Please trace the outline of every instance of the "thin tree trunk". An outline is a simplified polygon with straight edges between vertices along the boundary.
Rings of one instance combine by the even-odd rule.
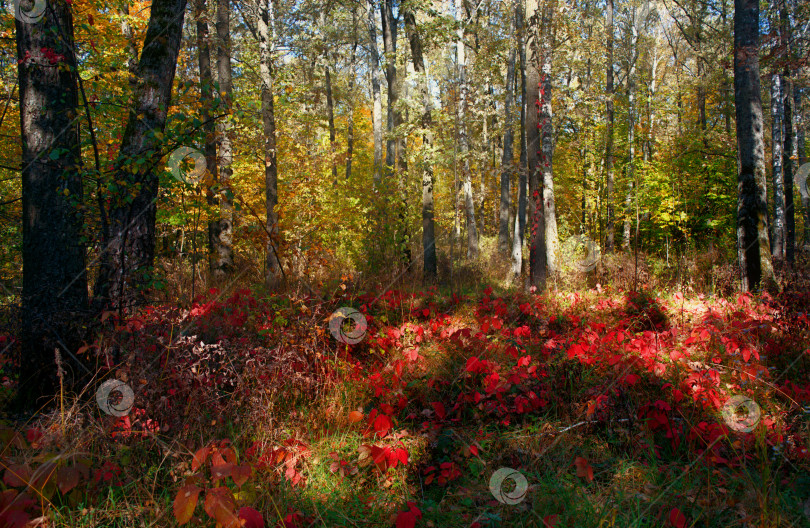
[[[761,103],[759,65],[759,5],[757,0],[735,0],[734,29],[734,72],[736,121],[739,162],[737,220],[737,248],[741,274],[741,284],[743,291],[754,291],[762,285],[769,289],[775,289],[775,280],[767,235],[767,217],[762,107]]]
[[[629,68],[627,76],[628,104],[628,154],[629,158],[627,167],[628,183],[627,193],[625,197],[625,216],[623,228],[623,236],[622,245],[625,250],[629,250],[631,231],[631,208],[634,190],[635,174],[634,168],[635,150],[635,92],[636,84],[635,73],[638,56],[638,33],[635,23],[631,25],[632,33],[630,43],[630,59]],[[634,23],[638,14],[637,10],[634,6],[632,9]]]
[[[211,175],[209,183],[217,181],[217,160],[216,125],[212,117],[212,110],[214,106],[214,84],[211,66],[209,28],[209,24],[206,7],[205,0],[195,0],[196,38],[197,42],[200,83],[200,96],[201,114],[205,136],[203,148],[207,169]],[[207,234],[209,261],[213,258],[215,243],[215,235],[217,228],[217,221],[209,218]],[[206,185],[206,198],[209,206],[217,206],[217,200],[210,185]]]
[[[552,56],[554,45],[553,16],[557,1],[548,0],[544,2],[541,32],[541,83],[539,113],[541,141],[540,163],[543,182],[543,191],[545,226],[545,236],[548,273],[553,274],[558,272],[557,256],[558,250],[558,233],[556,217],[556,206],[554,192],[553,155],[553,122],[552,99]]]
[[[230,10],[229,0],[217,0],[217,11],[216,30],[218,39],[217,62],[219,89],[225,116],[218,124],[218,135],[219,155],[218,159],[219,207],[219,218],[213,233],[214,253],[210,265],[212,274],[215,279],[222,279],[232,273],[234,268],[233,255],[233,223],[234,217],[230,186],[230,180],[232,175],[233,151],[231,136],[232,74],[231,65]]]
[[[772,256],[774,260],[783,261],[785,257],[786,225],[784,176],[782,171],[783,153],[782,133],[783,129],[784,96],[782,88],[782,77],[780,73],[774,73],[772,77],[771,91],[772,143],[772,172],[774,207],[774,216],[771,241]]]
[[[347,130],[347,152],[345,176],[346,180],[349,180],[351,176],[354,144],[354,105],[355,99],[354,94],[354,90],[356,71],[356,52],[358,44],[357,29],[357,17],[356,6],[352,11],[353,43],[350,58],[349,68],[348,99],[349,104]]]
[[[800,168],[807,163],[807,158],[805,149],[806,133],[804,125],[803,102],[803,88],[795,84],[793,93],[794,99],[794,117],[796,132],[796,151],[797,167]],[[803,245],[806,246],[810,245],[810,194],[808,191],[807,181],[798,183],[805,185],[804,190],[800,189],[802,204],[804,211],[804,230]]]
[[[373,176],[375,184],[379,185],[382,174],[381,168],[382,160],[382,112],[381,89],[379,77],[379,55],[377,45],[376,20],[375,14],[376,10],[375,0],[369,0],[368,7],[368,23],[370,47],[370,63],[369,67],[371,75],[371,87],[373,104],[372,119],[374,149],[373,166]]]
[[[421,40],[416,24],[414,12],[405,11],[404,15],[406,31],[410,42],[411,56],[422,100],[423,110],[420,125],[422,129],[422,147],[423,153],[420,157],[422,173],[422,222],[423,274],[425,282],[434,282],[437,277],[437,260],[435,244],[434,199],[433,189],[434,181],[431,150],[432,146],[432,107],[427,74],[424,64]]]
[[[80,344],[81,324],[88,307],[85,247],[82,241],[83,215],[83,196],[79,126],[77,114],[79,93],[75,71],[73,20],[70,5],[62,0],[49,2],[41,20],[30,23],[15,19],[18,65],[20,136],[22,149],[23,269],[22,312],[22,353],[20,357],[20,382],[16,401],[18,409],[37,408],[45,402],[39,400],[55,395],[59,388],[54,350],[59,350],[65,360]],[[47,49],[53,54],[50,58],[44,53]]]
[[[102,252],[99,274],[95,286],[95,294],[98,301],[114,309],[124,310],[144,301],[149,269],[153,265],[154,254],[156,202],[158,195],[158,175],[157,166],[164,154],[157,132],[163,134],[181,40],[186,0],[153,0],[149,22],[138,66],[138,83],[115,167],[114,179],[126,182],[127,201],[121,195],[109,211],[109,237],[102,241],[106,251]],[[134,165],[134,160],[144,159],[145,163]]]
[[[467,258],[475,260],[478,256],[478,233],[475,215],[475,207],[473,199],[469,155],[469,145],[467,133],[466,117],[468,90],[466,75],[466,62],[464,36],[463,0],[455,0],[456,20],[458,26],[456,36],[456,49],[459,89],[459,101],[457,109],[459,150],[462,158],[463,182],[463,192],[466,221],[465,225],[467,232]]]
[[[329,156],[334,184],[337,184],[338,178],[337,164],[335,160],[336,146],[336,133],[334,113],[334,109],[333,92],[331,76],[330,61],[328,50],[330,44],[326,42],[326,23],[327,11],[325,6],[320,12],[320,28],[323,39],[323,48],[321,52],[324,62],[324,77],[326,101],[327,121],[330,141]]]
[[[792,264],[795,260],[795,243],[796,233],[793,189],[794,179],[793,163],[791,157],[793,153],[793,92],[789,64],[785,64],[783,75],[783,126],[784,130],[783,167],[785,214],[785,257],[788,263]],[[793,44],[787,10],[786,0],[780,0],[779,6],[780,16],[780,31],[782,46],[788,55],[788,60],[792,59],[791,52]]]
[[[528,18],[526,38],[526,46],[527,60],[526,64],[527,100],[526,128],[530,194],[529,213],[532,219],[532,226],[529,259],[529,272],[530,284],[540,291],[546,291],[547,263],[545,215],[543,197],[543,185],[542,166],[538,155],[541,147],[539,128],[540,78],[539,68],[542,54],[550,50],[540,50],[541,41],[539,36],[541,15],[537,0],[526,0],[526,13]]]
[[[606,176],[606,238],[605,245],[608,252],[613,251],[615,244],[614,209],[613,205],[614,175],[613,169],[614,163],[613,143],[614,139],[614,86],[613,82],[614,44],[613,31],[614,5],[613,0],[607,0],[606,18],[607,48],[606,83],[606,152],[605,156]]]
[[[261,108],[265,143],[264,156],[266,219],[266,229],[268,236],[266,251],[265,282],[271,290],[278,289],[282,282],[283,274],[280,259],[278,215],[276,208],[278,201],[278,171],[276,147],[276,133],[273,85],[274,87],[273,53],[275,45],[275,22],[273,0],[261,0],[258,27],[260,46]]]
[[[509,251],[509,215],[511,199],[510,187],[513,170],[513,144],[514,138],[513,115],[513,106],[517,49],[511,47],[509,55],[505,87],[504,122],[505,129],[503,139],[502,165],[500,187],[500,201],[498,247],[500,253],[505,254]]]
[[[520,60],[520,87],[521,91],[520,124],[520,163],[518,173],[518,197],[512,248],[512,256],[511,278],[517,279],[521,275],[523,261],[522,254],[526,220],[528,182],[527,177],[526,112],[527,95],[526,90],[526,50],[524,44],[524,29],[523,22],[524,16],[522,0],[515,0],[514,14],[518,53]]]

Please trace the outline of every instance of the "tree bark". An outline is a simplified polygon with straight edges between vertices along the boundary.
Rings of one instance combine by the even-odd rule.
[[[356,52],[358,44],[357,29],[357,19],[356,6],[352,11],[352,19],[353,41],[349,65],[348,100],[349,106],[348,110],[347,137],[347,153],[345,175],[345,180],[351,179],[354,143],[354,106],[355,100],[354,91],[356,71]]]
[[[759,5],[757,0],[735,0],[734,27],[734,77],[738,159],[737,249],[741,275],[741,286],[744,292],[758,289],[761,285],[769,289],[775,289],[775,281],[768,239],[762,107],[759,68]]]
[[[150,18],[138,67],[138,82],[115,168],[114,179],[126,182],[123,193],[114,200],[109,212],[109,234],[103,242],[105,249],[101,256],[101,265],[95,287],[95,295],[99,303],[122,311],[145,301],[145,289],[150,281],[149,272],[154,260],[155,220],[158,186],[157,166],[165,153],[155,132],[163,134],[181,40],[186,0],[153,0]],[[137,165],[133,162],[142,159],[146,162]]]
[[[606,239],[605,243],[607,252],[612,252],[615,246],[614,209],[613,205],[614,175],[613,171],[614,161],[613,145],[614,139],[614,81],[613,77],[614,49],[614,26],[613,22],[614,14],[614,0],[607,0],[606,16],[607,50],[606,85],[606,150],[605,156],[606,178]]]
[[[785,257],[786,224],[784,176],[782,171],[783,157],[783,123],[784,95],[782,87],[782,77],[780,73],[773,73],[771,85],[772,151],[772,180],[774,204],[774,217],[771,229],[771,244],[772,256],[774,260],[783,261]]]
[[[276,290],[282,285],[283,275],[280,259],[278,215],[276,208],[278,201],[278,170],[276,148],[276,130],[274,106],[274,79],[273,58],[275,43],[275,22],[273,0],[260,0],[260,14],[258,22],[258,30],[260,45],[261,109],[265,143],[264,148],[265,193],[266,211],[266,229],[268,236],[266,251],[266,270],[265,281],[269,289]]]
[[[541,148],[540,162],[543,181],[543,191],[545,226],[545,236],[547,255],[547,267],[549,273],[554,274],[558,272],[557,256],[558,252],[558,231],[556,217],[556,206],[554,192],[553,153],[554,142],[553,133],[552,84],[552,66],[554,42],[553,21],[553,16],[556,5],[556,0],[546,0],[544,3],[541,34],[541,85],[539,105],[540,134]]]
[[[424,65],[423,52],[421,40],[417,27],[414,13],[409,10],[404,12],[405,25],[410,43],[412,61],[416,75],[422,102],[423,110],[420,122],[422,130],[422,156],[420,156],[422,173],[422,219],[423,275],[425,282],[431,283],[437,279],[437,260],[435,244],[434,201],[434,178],[432,166],[432,106],[426,69]]]
[[[62,0],[50,1],[41,21],[30,23],[15,20],[18,66],[19,99],[22,155],[23,271],[20,383],[17,398],[18,408],[36,408],[45,402],[39,400],[56,394],[59,388],[54,349],[59,349],[64,358],[80,345],[81,319],[88,313],[87,279],[85,265],[85,247],[81,240],[83,225],[83,201],[76,65],[72,14],[70,5]]]
[[[511,198],[510,187],[514,164],[513,159],[513,143],[514,139],[513,120],[513,108],[516,60],[517,50],[513,46],[509,53],[505,86],[504,123],[505,129],[503,139],[502,166],[501,170],[498,248],[500,253],[505,254],[509,251],[509,217]]]
[[[326,22],[327,12],[325,6],[320,12],[320,27],[323,40],[323,48],[321,52],[324,62],[324,77],[326,97],[327,120],[330,143],[329,155],[333,178],[333,180],[337,185],[338,177],[337,165],[335,161],[336,143],[336,133],[334,113],[333,91],[332,86],[329,54],[325,36],[326,32]]]
[[[469,145],[466,122],[466,110],[468,91],[466,76],[466,62],[464,36],[464,11],[463,0],[455,0],[455,7],[457,27],[456,38],[457,75],[459,86],[459,99],[457,107],[458,133],[459,150],[462,160],[462,179],[467,237],[467,259],[474,259],[478,258],[478,233],[475,215],[475,207],[472,193],[471,172],[469,158]]]
[[[630,59],[628,67],[627,80],[628,102],[628,163],[627,167],[628,183],[627,192],[625,196],[625,217],[623,225],[623,238],[622,243],[623,249],[628,250],[630,245],[631,227],[631,211],[635,182],[634,160],[635,156],[635,96],[636,80],[635,75],[638,56],[638,33],[636,26],[637,9],[633,6],[632,10],[634,22],[631,26],[630,51]]]
[[[786,0],[780,0],[779,6],[780,16],[780,39],[782,43],[782,48],[787,52],[787,59],[783,73],[783,127],[784,131],[783,160],[782,166],[784,183],[785,229],[785,259],[791,265],[795,260],[795,235],[796,231],[795,220],[794,197],[793,193],[794,175],[792,156],[794,150],[793,145],[793,96],[792,83],[790,75],[790,67],[787,61],[792,61],[792,42],[790,25],[787,12]]]
[[[531,237],[529,257],[529,277],[531,285],[542,291],[546,290],[547,270],[546,231],[543,195],[544,195],[542,165],[538,155],[541,147],[539,130],[540,80],[540,63],[543,51],[539,49],[541,44],[539,35],[541,15],[537,0],[527,0],[526,5],[527,22],[526,45],[527,114],[526,119],[527,155],[531,199],[529,203],[529,214],[532,219]]]
[[[377,45],[376,20],[375,14],[376,10],[375,0],[369,0],[368,7],[368,24],[370,48],[370,62],[371,88],[373,104],[372,120],[374,148],[373,167],[373,178],[376,185],[380,184],[382,173],[381,169],[382,159],[382,113],[381,90],[379,75],[379,55]]]
[[[524,41],[524,21],[523,0],[515,0],[515,30],[517,41],[518,54],[520,59],[520,87],[521,91],[520,124],[520,163],[518,173],[518,197],[512,248],[512,256],[511,278],[516,279],[521,275],[523,263],[523,246],[526,222],[528,183],[526,132],[526,114],[527,104],[526,81],[526,51]]]
[[[233,223],[234,215],[230,180],[232,175],[233,151],[231,136],[232,86],[230,20],[230,0],[217,0],[217,11],[216,30],[218,39],[217,58],[217,67],[220,96],[226,116],[218,122],[218,140],[219,152],[218,161],[219,217],[213,233],[214,249],[210,266],[213,277],[220,280],[230,275],[234,270],[233,253]]]

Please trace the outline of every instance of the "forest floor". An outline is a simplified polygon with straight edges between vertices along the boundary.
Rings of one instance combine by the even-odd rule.
[[[538,295],[482,287],[454,293],[441,289],[360,291],[343,283],[328,301],[309,295],[271,295],[249,290],[206,293],[188,310],[167,306],[152,307],[123,322],[106,313],[102,338],[79,351],[98,362],[105,379],[118,379],[132,389],[133,402],[98,400],[91,393],[60,399],[54,411],[21,429],[8,427],[0,433],[4,474],[0,505],[0,526],[23,526],[32,518],[48,526],[93,527],[189,526],[304,527],[310,526],[483,527],[507,526],[566,527],[810,526],[810,294],[785,292],[775,298],[741,295],[729,298],[629,292],[606,289]],[[358,325],[334,318],[340,307],[356,307]]]

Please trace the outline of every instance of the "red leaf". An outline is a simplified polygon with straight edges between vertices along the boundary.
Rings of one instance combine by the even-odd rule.
[[[543,518],[543,524],[544,528],[554,528],[556,525],[559,519],[559,515],[557,514],[552,514],[554,515],[550,515]]]
[[[432,405],[437,416],[443,421],[446,417],[446,411],[444,405],[440,402],[431,402],[431,406]]]
[[[196,471],[199,467],[203,465],[210,454],[211,450],[210,446],[206,446],[198,450],[193,456],[191,467],[191,471]]]
[[[576,457],[574,464],[577,469],[576,476],[584,478],[589,482],[593,481],[593,469],[585,458],[581,457]]]
[[[59,489],[62,494],[65,494],[78,485],[80,478],[79,470],[74,466],[69,467],[65,466],[60,468],[57,473],[56,482]]]
[[[243,524],[244,528],[265,528],[263,517],[258,511],[250,507],[241,507],[238,513],[238,518],[245,522]]]
[[[396,528],[414,528],[417,520],[422,518],[422,512],[416,507],[414,502],[409,501],[407,504],[409,511],[399,512],[396,519]]]
[[[389,417],[384,414],[380,414],[374,419],[373,426],[374,430],[378,436],[383,437],[389,432],[392,426],[391,422]]]
[[[28,465],[12,464],[7,467],[2,481],[9,486],[14,487],[25,486],[30,481],[32,472],[31,468]]]
[[[684,514],[677,508],[673,508],[669,513],[668,518],[669,522],[673,527],[678,528],[685,528],[686,524],[686,518]]]
[[[252,471],[251,465],[246,463],[239,466],[234,466],[231,472],[231,476],[236,485],[240,487],[248,480],[251,475]]]
[[[186,485],[180,489],[173,503],[173,510],[175,517],[180,525],[185,524],[189,522],[198,503],[199,493],[203,490],[195,485]]]

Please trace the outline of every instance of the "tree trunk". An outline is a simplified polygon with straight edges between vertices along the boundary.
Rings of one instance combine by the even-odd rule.
[[[320,12],[320,26],[323,48],[321,52],[324,62],[324,76],[326,99],[327,121],[330,141],[329,156],[334,184],[337,184],[338,176],[337,165],[335,161],[336,145],[336,132],[334,114],[333,92],[331,79],[330,60],[328,50],[329,45],[326,41],[326,25],[327,9],[325,6]]]
[[[776,287],[768,240],[762,107],[761,103],[759,65],[759,5],[757,0],[735,0],[734,27],[734,74],[736,122],[739,164],[738,168],[737,247],[741,276],[741,286],[744,291],[754,291],[762,285],[770,290]]]
[[[478,256],[478,233],[475,215],[475,209],[472,192],[471,173],[469,158],[469,145],[466,122],[466,110],[468,91],[466,76],[466,64],[464,36],[464,14],[463,0],[455,0],[455,7],[457,27],[456,38],[457,73],[459,86],[459,101],[457,106],[458,132],[459,151],[462,159],[463,181],[463,191],[467,236],[467,258],[475,260]]]
[[[219,91],[226,116],[218,124],[219,161],[218,165],[219,201],[219,218],[213,233],[214,247],[210,268],[215,279],[222,279],[230,275],[234,270],[233,253],[233,213],[232,192],[230,188],[230,181],[232,174],[233,150],[231,138],[231,125],[232,83],[230,22],[230,7],[229,0],[217,0],[217,11],[216,30],[218,38],[217,64]]]
[[[613,145],[614,139],[614,100],[613,68],[614,40],[613,36],[614,30],[613,20],[614,14],[614,5],[613,0],[607,0],[606,18],[607,56],[606,79],[606,152],[605,156],[606,178],[606,238],[605,245],[608,252],[614,251],[615,243],[614,210],[613,205],[614,175],[613,171],[614,161]]]
[[[526,130],[526,115],[527,103],[526,80],[526,51],[524,43],[524,16],[522,0],[515,0],[515,30],[517,41],[518,54],[520,59],[520,87],[521,91],[520,126],[520,163],[518,173],[519,180],[518,185],[518,198],[512,248],[512,259],[511,278],[518,278],[521,274],[523,262],[522,254],[526,220],[528,184]]]
[[[541,31],[541,83],[539,112],[541,143],[540,165],[543,182],[543,190],[545,229],[545,236],[548,272],[553,274],[558,272],[557,256],[558,250],[558,235],[554,189],[553,160],[553,123],[552,100],[552,56],[554,44],[553,31],[553,15],[556,8],[556,0],[546,0],[544,4]]]
[[[783,75],[783,127],[784,131],[783,162],[784,195],[785,213],[785,257],[788,263],[792,264],[795,260],[795,215],[793,189],[794,179],[793,163],[791,157],[793,153],[793,98],[789,64],[785,64]],[[780,38],[783,48],[786,52],[788,61],[792,59],[791,49],[793,45],[787,11],[786,0],[781,0],[779,4],[780,16]]]
[[[354,140],[354,105],[355,99],[354,94],[354,90],[356,71],[356,52],[358,44],[357,29],[357,19],[356,6],[352,11],[353,44],[350,57],[349,68],[348,99],[349,107],[348,112],[347,135],[347,153],[345,175],[345,179],[349,180],[351,176],[353,156]]]
[[[771,241],[772,256],[774,260],[783,261],[785,257],[786,227],[785,199],[784,176],[782,171],[783,155],[783,145],[782,141],[784,98],[782,87],[782,77],[780,73],[775,73],[772,77],[771,91],[772,143],[772,172],[774,207],[774,217]]]
[[[377,45],[377,41],[375,9],[375,0],[369,0],[368,7],[368,23],[370,47],[370,63],[369,67],[371,76],[371,88],[373,103],[372,121],[374,149],[373,166],[373,176],[375,184],[379,185],[382,173],[381,169],[382,157],[382,113],[381,90],[379,75],[379,55]]]
[[[437,279],[437,260],[435,244],[434,199],[433,191],[434,181],[431,152],[432,144],[432,105],[427,74],[424,64],[421,40],[417,27],[414,13],[410,11],[405,11],[404,15],[406,31],[410,42],[411,54],[413,64],[419,86],[423,109],[420,125],[422,129],[423,153],[420,157],[422,173],[422,219],[423,275],[425,282],[431,283]]]
[[[119,155],[115,163],[114,180],[126,182],[124,192],[114,200],[109,212],[109,235],[102,242],[106,250],[102,253],[99,274],[95,286],[95,294],[98,302],[114,309],[123,310],[144,302],[145,287],[149,284],[149,269],[153,265],[154,252],[156,203],[158,195],[158,165],[164,153],[156,133],[163,135],[181,39],[186,0],[153,0],[149,22],[138,67],[138,82],[134,97],[134,101],[122,139]],[[134,162],[141,159],[146,162],[135,166]]]
[[[260,46],[261,106],[264,137],[265,141],[264,156],[266,218],[266,229],[268,236],[266,251],[266,269],[265,282],[271,290],[278,289],[283,279],[283,272],[279,256],[279,232],[277,207],[278,201],[278,170],[276,148],[276,131],[274,105],[273,51],[275,44],[275,24],[273,0],[261,0],[258,27]]]
[[[81,159],[78,117],[78,90],[75,69],[73,22],[70,4],[61,0],[49,2],[41,20],[31,23],[15,20],[18,61],[19,98],[22,156],[23,260],[22,323],[22,353],[20,359],[20,384],[17,396],[18,408],[37,408],[44,403],[40,398],[48,398],[58,392],[59,383],[54,349],[59,349],[64,359],[80,345],[81,322],[87,311],[87,278],[85,266],[85,247],[81,240],[83,224],[83,193],[81,175]]]
[[[630,245],[631,227],[631,209],[634,190],[635,178],[634,164],[635,152],[635,92],[636,84],[635,73],[638,56],[638,33],[636,26],[637,9],[633,6],[632,10],[634,22],[631,26],[630,53],[630,59],[627,77],[628,103],[628,163],[627,168],[628,184],[627,193],[625,197],[625,217],[623,227],[623,238],[622,243],[623,249],[628,250]]]
[[[195,0],[195,14],[199,72],[200,78],[200,95],[201,115],[205,137],[203,152],[206,162],[206,168],[211,175],[209,182],[217,182],[217,159],[216,126],[215,122],[212,118],[212,111],[215,102],[213,93],[214,85],[211,66],[208,18],[206,9],[205,0]],[[214,253],[216,231],[218,222],[212,219],[208,224],[208,251],[210,260]],[[209,207],[217,205],[216,197],[209,184],[206,188],[206,196]]]
[[[529,276],[531,285],[542,291],[546,290],[547,268],[546,233],[542,166],[539,157],[539,151],[541,147],[539,130],[540,78],[539,68],[542,54],[551,50],[539,50],[541,44],[539,35],[541,15],[537,0],[527,0],[526,5],[527,22],[526,45],[527,60],[526,65],[527,95],[527,113],[526,118],[527,154],[531,200],[529,202],[529,213],[532,219],[532,226],[529,259]]]
[[[500,253],[505,254],[509,251],[509,217],[511,198],[510,187],[514,164],[513,159],[513,144],[514,138],[513,115],[513,106],[517,49],[511,46],[507,67],[506,83],[505,87],[504,122],[505,129],[503,139],[502,166],[501,173],[498,247]]]
[[[807,162],[807,158],[805,148],[806,135],[802,102],[803,89],[798,84],[794,86],[793,96],[794,98],[794,116],[796,132],[796,151],[797,167],[800,168]],[[810,245],[810,193],[807,192],[807,181],[798,183],[805,185],[804,190],[800,189],[802,203],[804,211],[804,230],[803,245],[806,246]]]

